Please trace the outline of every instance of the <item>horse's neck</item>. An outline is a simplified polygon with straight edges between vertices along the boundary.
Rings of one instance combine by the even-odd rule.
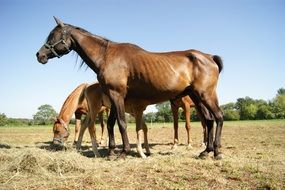
[[[74,29],[72,33],[72,37],[76,44],[74,49],[88,66],[96,73],[98,74],[100,67],[104,62],[106,47],[107,49],[107,44],[108,42],[102,38],[94,36],[90,34]]]
[[[82,95],[83,97],[83,93],[84,95],[83,91],[87,85],[88,84],[82,84],[73,91],[67,98],[62,106],[61,110],[59,114],[59,118],[61,118],[64,122],[68,124],[70,121],[73,115],[77,109],[79,104],[83,101]]]

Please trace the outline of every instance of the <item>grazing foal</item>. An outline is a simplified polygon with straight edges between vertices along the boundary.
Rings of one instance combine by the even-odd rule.
[[[53,127],[53,132],[54,134],[52,147],[53,146],[58,149],[61,149],[66,141],[69,135],[69,128],[68,126],[73,114],[75,114],[76,122],[75,131],[74,144],[76,144],[79,137],[80,143],[81,143],[84,132],[86,128],[86,123],[95,127],[94,123],[89,123],[90,120],[88,115],[89,111],[84,91],[89,85],[84,83],[75,88],[69,95],[66,99],[56,120]],[[98,115],[100,122],[102,131],[101,135],[101,139],[100,143],[103,143],[104,139],[104,133],[106,127],[103,120],[103,113],[105,112],[108,114],[109,109],[103,106],[101,106]],[[95,136],[94,129],[90,128],[90,131],[89,129],[93,150],[95,154],[96,137]],[[82,115],[86,115],[84,124],[81,128],[81,119]],[[81,135],[78,134],[80,130]]]

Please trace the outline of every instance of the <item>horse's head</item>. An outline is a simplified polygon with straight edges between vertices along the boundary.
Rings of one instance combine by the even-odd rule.
[[[53,140],[52,146],[57,149],[62,149],[64,147],[64,143],[65,143],[69,135],[69,130],[68,126],[61,118],[57,118],[54,123],[53,130],[54,135]]]
[[[71,37],[70,32],[69,33],[71,27],[68,25],[66,25],[58,19],[54,17],[55,21],[56,21],[57,25],[50,33],[45,44],[40,48],[36,55],[39,62],[43,64],[47,63],[49,59],[56,57],[60,58],[61,56],[66,54],[70,52],[72,49],[72,41]]]

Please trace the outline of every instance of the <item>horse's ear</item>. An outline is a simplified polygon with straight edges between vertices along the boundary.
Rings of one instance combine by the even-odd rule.
[[[54,18],[56,22],[59,26],[64,27],[65,26],[63,22],[54,16]]]

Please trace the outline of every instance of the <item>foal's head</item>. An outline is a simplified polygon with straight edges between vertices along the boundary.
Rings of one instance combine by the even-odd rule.
[[[56,21],[57,25],[50,33],[45,44],[44,44],[36,54],[38,61],[43,64],[47,63],[49,59],[56,57],[60,58],[61,56],[66,54],[70,52],[72,49],[72,41],[70,33],[70,28],[72,28],[68,25],[66,25],[58,19],[54,17],[55,21]]]
[[[57,118],[54,124],[53,128],[53,132],[54,134],[52,146],[58,149],[64,148],[63,147],[65,142],[66,142],[69,135],[69,130],[68,126],[61,118]]]

